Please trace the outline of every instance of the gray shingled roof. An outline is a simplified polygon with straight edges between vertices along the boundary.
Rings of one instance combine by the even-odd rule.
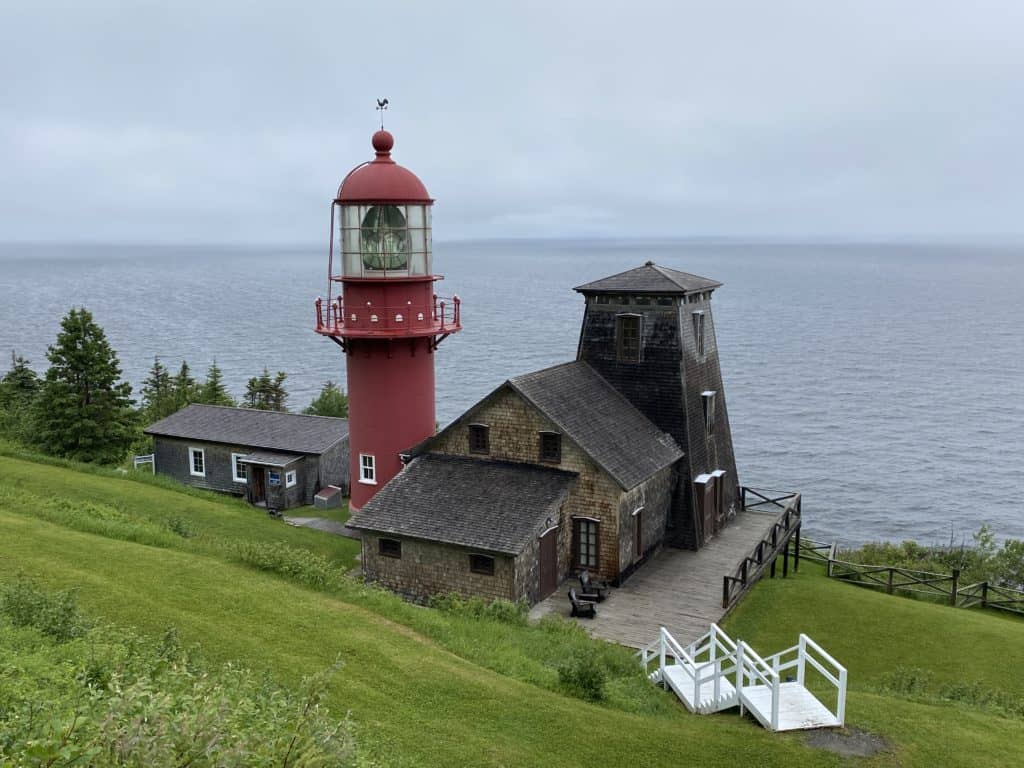
[[[722,283],[710,279],[660,266],[648,261],[642,266],[589,283],[578,286],[573,290],[584,293],[620,292],[662,294],[675,294],[709,290],[720,287]]]
[[[284,467],[302,458],[302,454],[284,454],[268,451],[254,451],[240,458],[239,462],[267,466]]]
[[[517,555],[532,538],[544,530],[548,517],[557,517],[557,509],[567,495],[576,474],[532,465],[435,454],[426,454],[413,460],[348,521],[348,527],[457,545],[497,553]]]
[[[625,489],[633,488],[656,472],[680,459],[684,454],[673,438],[659,429],[618,391],[585,362],[575,361],[510,379],[508,384],[542,412]]]
[[[251,409],[193,404],[151,425],[143,431],[147,434],[306,454],[319,454],[348,436],[348,419],[303,415]]]

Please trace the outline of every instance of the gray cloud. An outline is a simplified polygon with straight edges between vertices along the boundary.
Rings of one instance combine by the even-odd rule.
[[[420,175],[438,200],[435,237],[602,235],[643,236],[962,236],[1023,234],[1024,94],[1020,86],[1024,6],[1018,2],[707,2],[312,3],[115,3],[95,2],[36,2],[0,9],[0,239],[315,242],[326,238],[328,200],[347,169],[369,157],[376,96],[390,97],[387,125],[396,135],[395,157]]]

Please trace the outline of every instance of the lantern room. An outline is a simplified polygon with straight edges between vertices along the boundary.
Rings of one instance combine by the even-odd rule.
[[[331,263],[331,276],[333,280],[419,277],[431,275],[431,207],[433,202],[422,182],[410,171],[395,163],[390,154],[395,141],[389,132],[381,130],[374,134],[372,142],[376,155],[375,159],[357,166],[342,181],[332,208],[332,218],[337,224],[337,238],[340,264]]]

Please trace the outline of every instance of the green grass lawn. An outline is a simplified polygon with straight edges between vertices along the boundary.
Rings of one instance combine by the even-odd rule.
[[[356,542],[280,524],[234,500],[179,492],[165,486],[0,456],[0,580],[25,572],[54,588],[77,587],[81,609],[94,616],[157,637],[173,624],[185,643],[199,643],[208,659],[237,660],[288,685],[327,666],[340,654],[346,665],[333,682],[326,703],[337,713],[352,712],[361,748],[383,765],[565,765],[824,766],[852,764],[836,755],[807,747],[801,734],[773,735],[734,713],[707,717],[691,715],[639,676],[618,681],[606,704],[589,704],[559,692],[556,669],[567,653],[583,648],[619,662],[629,654],[551,626],[520,626],[419,608],[353,583],[318,591],[223,558],[217,548],[197,542],[235,537],[308,549],[343,567],[352,563]],[[960,705],[915,701],[878,692],[881,679],[898,666],[922,667],[950,682],[981,680],[994,687],[1024,694],[1019,674],[1024,622],[891,597],[825,579],[820,570],[804,565],[799,576],[760,583],[727,622],[729,631],[767,654],[793,644],[800,630],[812,636],[851,669],[848,724],[883,735],[895,750],[854,763],[875,766],[1018,765],[1024,721]],[[164,533],[171,520],[184,517],[194,530],[189,538]],[[92,528],[82,523],[82,508],[110,519]]]

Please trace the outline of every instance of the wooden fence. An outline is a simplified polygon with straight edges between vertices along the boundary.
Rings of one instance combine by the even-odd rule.
[[[742,486],[741,497],[744,511],[782,510],[769,531],[738,564],[733,574],[723,577],[722,609],[729,611],[768,568],[772,577],[776,575],[776,561],[781,553],[783,557],[783,576],[788,575],[791,540],[795,543],[793,549],[793,566],[795,572],[799,567],[801,508],[801,497],[799,493],[786,493],[770,491],[761,491]]]
[[[979,606],[1024,615],[1024,591],[984,582],[968,585],[960,585],[961,571],[954,568],[951,574],[941,574],[904,568],[896,566],[872,565],[843,561],[836,558],[837,548],[835,543],[828,544],[805,539],[802,543],[798,542],[803,557],[824,563],[829,577],[867,587],[885,590],[889,595],[898,592],[923,595],[933,599],[939,599],[951,605],[966,608]]]

